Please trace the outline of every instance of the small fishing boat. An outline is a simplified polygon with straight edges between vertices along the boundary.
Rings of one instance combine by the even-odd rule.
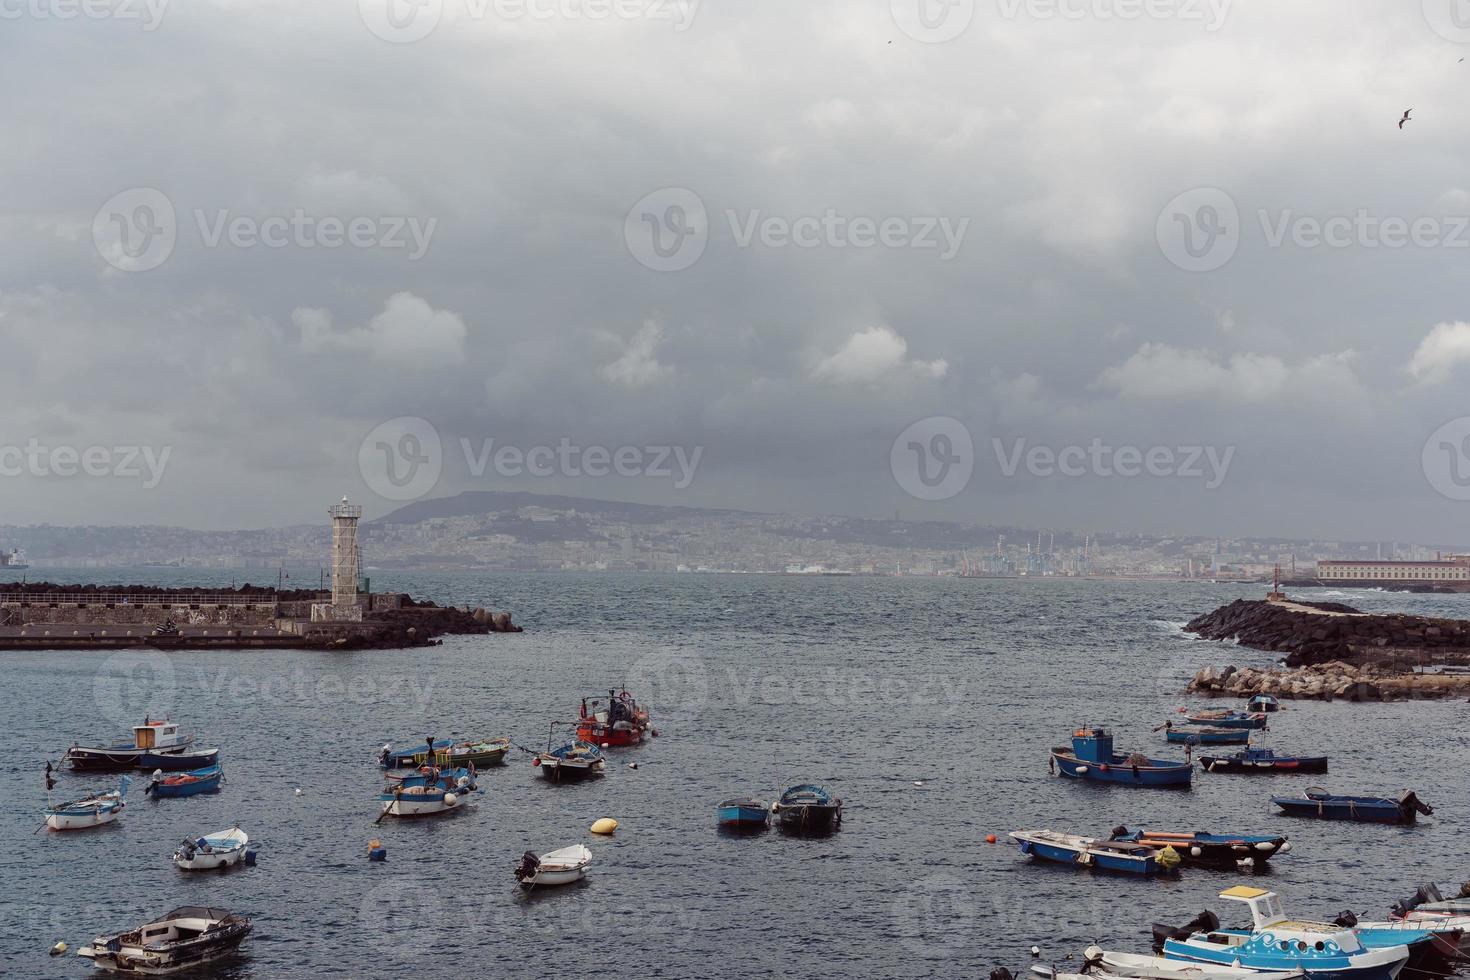
[[[1414,792],[1405,790],[1396,800],[1376,797],[1334,795],[1318,787],[1307,788],[1302,797],[1273,797],[1272,801],[1288,815],[1321,819],[1390,824],[1415,823],[1418,814],[1431,815],[1434,809],[1419,800]]]
[[[1251,697],[1247,704],[1247,710],[1251,712],[1274,713],[1281,709],[1281,704],[1275,696],[1267,694],[1258,694]]]
[[[501,764],[512,745],[508,737],[477,740],[428,739],[415,748],[393,751],[390,743],[383,746],[379,755],[379,764],[383,769],[417,768],[430,763],[441,768],[460,768],[472,765],[479,768]]]
[[[813,784],[800,784],[786,789],[770,809],[784,829],[821,834],[841,826],[842,818],[842,801],[820,786]]]
[[[597,746],[579,739],[554,749],[551,746],[556,730],[562,723],[552,723],[548,737],[547,749],[533,757],[533,765],[539,768],[541,773],[548,781],[561,782],[585,779],[603,773],[606,760]]]
[[[476,789],[470,770],[458,770],[447,773],[430,766],[385,787],[379,797],[381,811],[378,819],[387,816],[408,818],[441,814],[461,808],[466,805],[468,795]]]
[[[723,801],[716,806],[717,823],[721,826],[735,828],[763,828],[767,826],[770,812],[767,804],[763,801],[750,798],[739,798]]]
[[[1301,970],[1279,971],[1260,971],[1222,965],[1205,965],[1172,960],[1163,957],[1102,951],[1099,947],[1092,946],[1083,951],[1082,974],[1055,973],[1049,966],[1032,966],[1033,974],[1055,980],[1158,980],[1304,980]]]
[[[1151,759],[1139,753],[1124,755],[1114,752],[1112,736],[1105,728],[1082,728],[1073,733],[1071,748],[1057,747],[1051,750],[1049,766],[1063,777],[1142,787],[1188,787],[1192,781],[1193,763]]]
[[[1322,756],[1311,757],[1277,756],[1272,749],[1249,747],[1227,756],[1204,755],[1200,757],[1200,764],[1206,771],[1229,774],[1246,774],[1301,773],[1319,774],[1328,772],[1328,757]]]
[[[248,835],[238,827],[185,841],[175,851],[172,858],[175,865],[184,870],[210,870],[235,866],[244,860],[249,842]]]
[[[145,770],[186,771],[208,767],[217,763],[220,749],[209,749],[187,750],[172,754],[168,753],[145,752],[140,755],[138,767]]]
[[[586,742],[603,747],[625,747],[639,745],[650,728],[649,715],[626,690],[620,692],[609,690],[607,698],[586,697],[582,699],[576,737]]]
[[[1445,900],[1437,886],[1431,883],[1419,887],[1414,894],[1394,903],[1390,913],[1395,925],[1401,925],[1408,928],[1439,930],[1459,929],[1470,935],[1470,897],[1465,896],[1463,890],[1461,896],[1455,899]]]
[[[235,952],[253,928],[249,918],[221,909],[187,906],[178,908],[150,922],[120,934],[99,936],[88,945],[78,950],[78,955],[91,960],[99,967],[126,974],[162,975],[189,969],[227,956]]]
[[[1117,827],[1112,834],[1112,840],[1140,844],[1156,850],[1171,846],[1184,861],[1200,864],[1244,866],[1248,868],[1267,861],[1276,854],[1290,852],[1290,843],[1285,835],[1227,835],[1196,832],[1173,832],[1149,830],[1130,831],[1125,827]]]
[[[449,769],[442,769],[436,766],[423,766],[416,770],[401,770],[385,773],[385,779],[390,783],[400,783],[404,785],[424,785],[446,778],[455,785],[465,785],[476,789],[477,768],[472,765],[466,767],[460,767]]]
[[[534,852],[526,851],[515,871],[515,876],[523,888],[529,889],[539,886],[553,886],[570,884],[583,879],[592,859],[592,852],[586,847],[579,844],[552,851],[538,856]]]
[[[222,780],[222,767],[217,764],[207,767],[187,772],[168,775],[161,771],[155,771],[150,781],[145,787],[145,795],[150,795],[155,798],[174,797],[186,797],[219,791]]]
[[[49,807],[44,811],[45,825],[52,830],[63,831],[85,829],[111,823],[116,820],[125,807],[125,798],[131,783],[131,776],[123,775],[117,789]],[[51,785],[48,772],[48,790]]]
[[[1175,726],[1169,723],[1166,727],[1166,739],[1169,743],[1194,745],[1211,744],[1226,745],[1247,744],[1251,733],[1249,729],[1214,727],[1199,725],[1191,725]]]
[[[1022,853],[1043,860],[1101,870],[1145,876],[1151,876],[1163,871],[1158,853],[1153,848],[1136,843],[1121,841],[1109,841],[1046,830],[1033,831],[1013,831],[1008,835],[1017,842]]]
[[[1246,903],[1252,911],[1253,929],[1221,929],[1217,918],[1208,912],[1180,930],[1155,924],[1154,935],[1167,959],[1219,966],[1241,967],[1266,971],[1301,970],[1315,980],[1394,980],[1409,960],[1410,948],[1403,944],[1371,948],[1349,928],[1336,924],[1287,919],[1277,894],[1261,889],[1237,886],[1220,893],[1220,898]]]
[[[1267,720],[1264,712],[1238,710],[1223,708],[1203,710],[1194,714],[1187,715],[1187,720],[1192,724],[1220,728],[1243,729],[1249,730],[1266,728]]]
[[[67,750],[64,759],[74,770],[101,771],[138,768],[143,753],[172,754],[182,752],[192,744],[193,738],[180,732],[178,725],[165,720],[146,720],[144,724],[133,727],[133,742],[107,746],[86,747],[74,744]]]

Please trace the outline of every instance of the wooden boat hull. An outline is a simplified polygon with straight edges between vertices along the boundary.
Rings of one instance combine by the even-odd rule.
[[[717,805],[716,810],[717,823],[721,826],[736,828],[763,828],[768,826],[770,811],[764,804],[756,801],[728,801]]]
[[[1305,798],[1278,798],[1272,800],[1286,815],[1316,819],[1393,825],[1415,823],[1418,812],[1387,800],[1377,801],[1373,803],[1322,801]]]
[[[181,908],[161,919],[124,934],[113,936],[100,936],[78,951],[78,955],[91,960],[99,967],[126,975],[166,975],[196,968],[234,954],[253,928],[248,918],[219,910],[199,908]],[[143,945],[139,933],[148,938],[156,927],[162,926],[174,918],[181,918],[193,937]]]
[[[1248,744],[1251,732],[1247,729],[1221,728],[1202,729],[1187,727],[1175,727],[1167,730],[1166,739],[1169,743],[1197,745],[1201,744],[1232,745]]]
[[[46,814],[46,826],[53,831],[68,831],[89,829],[105,825],[116,821],[124,808],[124,804],[120,801],[114,804],[81,810],[51,811]]]
[[[386,753],[380,757],[380,764],[384,769],[417,768],[430,764],[443,768],[465,768],[471,765],[481,768],[502,764],[511,746],[509,739],[496,739],[478,743],[452,743],[448,740],[437,741],[433,760],[429,760],[427,745],[420,749]],[[470,745],[487,747],[475,749],[466,749]]]
[[[1184,862],[1204,865],[1229,866],[1249,862],[1253,864],[1264,863],[1277,854],[1289,851],[1290,845],[1286,837],[1281,835],[1226,835],[1184,832],[1167,832],[1143,830],[1120,836],[1115,839],[1136,842],[1160,851],[1167,846],[1172,847]]]
[[[1016,841],[1022,854],[1041,860],[1103,871],[1136,875],[1145,877],[1157,874],[1162,869],[1154,854],[1130,854],[1110,851],[1105,847],[1089,847],[1085,839],[1067,840],[1067,835],[1056,835],[1056,840],[1020,832],[1013,832],[1010,836]]]
[[[142,759],[145,755],[156,756],[169,756],[184,752],[189,746],[191,739],[178,745],[152,749],[146,749],[135,746],[92,747],[72,746],[63,758],[74,770],[101,772],[143,768]]]
[[[643,729],[636,726],[621,728],[584,720],[577,726],[576,733],[579,740],[603,747],[630,747],[638,745],[643,741]]]
[[[570,761],[562,760],[546,754],[538,755],[540,774],[547,780],[553,782],[569,782],[586,780],[602,774],[605,766],[605,760],[599,759],[591,761]]]
[[[774,810],[780,825],[783,829],[802,833],[826,833],[840,827],[842,821],[841,802],[829,804],[813,804],[779,805],[779,809]]]
[[[151,781],[145,788],[145,794],[158,798],[179,798],[219,792],[223,776],[222,769],[217,765],[204,770],[197,770]]]
[[[1096,763],[1077,759],[1071,749],[1058,747],[1052,750],[1051,758],[1056,769],[1062,777],[1127,786],[1157,788],[1188,788],[1192,780],[1193,765],[1181,762],[1176,763],[1165,760],[1148,760],[1148,765],[1133,765],[1126,756],[1115,755],[1110,763]]]
[[[1280,757],[1269,759],[1251,759],[1234,756],[1203,756],[1198,760],[1204,770],[1215,773],[1232,774],[1323,774],[1328,772],[1328,757]]]
[[[202,847],[197,840],[187,847],[181,847],[174,852],[172,859],[174,864],[182,870],[199,871],[233,867],[244,861],[249,839],[244,832],[236,828],[200,838],[204,842]]]
[[[209,767],[218,763],[219,749],[196,751],[181,751],[174,753],[149,751],[142,753],[138,761],[138,768],[145,770],[161,770],[168,772],[190,771]]]

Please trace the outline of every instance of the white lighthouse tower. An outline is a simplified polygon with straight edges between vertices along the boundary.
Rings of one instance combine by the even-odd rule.
[[[314,607],[315,619],[346,620],[361,621],[363,613],[359,600],[359,552],[357,542],[358,523],[362,515],[362,505],[351,504],[344,495],[340,502],[329,508],[329,515],[332,519],[332,583],[331,602]]]

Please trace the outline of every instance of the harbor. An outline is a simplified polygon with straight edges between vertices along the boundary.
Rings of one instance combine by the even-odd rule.
[[[1210,704],[1183,693],[1196,660],[1215,647],[1178,630],[1218,589],[1077,582],[1046,595],[1006,581],[828,578],[818,590],[782,579],[653,576],[622,580],[504,575],[390,579],[385,587],[463,606],[502,601],[535,611],[518,637],[452,635],[406,660],[394,650],[167,653],[173,673],[146,684],[119,666],[31,651],[8,653],[18,737],[47,758],[163,711],[188,729],[200,749],[220,747],[224,779],[217,792],[153,801],[140,772],[116,823],[81,835],[35,834],[1,858],[27,889],[15,935],[0,951],[34,966],[53,942],[81,943],[182,906],[225,907],[254,923],[234,975],[268,977],[363,962],[410,969],[426,944],[445,956],[535,957],[547,971],[579,970],[586,953],[560,939],[573,920],[583,941],[614,946],[629,970],[703,976],[708,955],[741,972],[849,970],[902,977],[955,976],[1054,962],[1069,970],[1087,946],[1147,953],[1152,922],[1180,925],[1208,907],[1229,924],[1250,925],[1249,911],[1217,896],[1239,883],[1268,887],[1296,914],[1331,919],[1346,907],[1380,917],[1422,882],[1439,881],[1451,896],[1461,876],[1454,843],[1465,816],[1451,741],[1414,739],[1414,731],[1453,729],[1461,707],[1448,703],[1359,705],[1290,701],[1259,738],[1280,752],[1330,751],[1328,774],[1243,776],[1204,772],[1196,747],[1193,786],[1183,791],[1096,786],[1048,773],[1046,753],[1084,719],[1108,725],[1118,750],[1183,761],[1188,747],[1167,744],[1157,725]],[[479,771],[465,812],[377,823],[383,743],[408,751],[425,733],[452,740],[495,735],[543,751],[549,723],[576,721],[582,698],[600,696],[592,677],[634,692],[660,734],[604,753],[609,761],[601,777],[553,785],[519,749]],[[1203,830],[1290,841],[1259,870],[1184,865],[1170,874],[1139,877],[1079,870],[1023,857],[1009,832],[1044,827],[1107,839],[1118,826],[1132,834]],[[1321,784],[1338,791],[1415,789],[1435,813],[1402,828],[1291,818],[1270,801]],[[715,805],[747,795],[767,804],[803,781],[822,785],[843,802],[842,826],[827,835],[789,834],[774,824],[740,834],[719,828]],[[240,826],[258,862],[218,872],[181,872],[169,858],[182,841]],[[593,854],[583,880],[551,889],[524,889],[513,873],[527,851],[543,856],[574,844]],[[988,728],[964,766],[930,751],[979,716]],[[29,762],[0,773],[6,798],[42,802],[40,772]],[[117,775],[58,774],[57,800],[117,786]],[[920,638],[906,624],[938,607],[951,616]],[[909,652],[901,666],[873,652],[897,643]],[[947,677],[950,687],[898,683],[928,673]],[[51,869],[82,859],[87,875],[57,875]],[[767,924],[760,945],[742,939],[755,921]],[[35,825],[6,815],[18,842]],[[590,832],[603,817],[618,822],[610,838]],[[1077,629],[1094,638],[1081,644],[1056,641]],[[369,860],[374,839],[387,859]],[[868,737],[877,718],[888,735]]]

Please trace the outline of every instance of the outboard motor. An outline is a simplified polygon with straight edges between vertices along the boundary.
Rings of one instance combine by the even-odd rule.
[[[1350,910],[1346,910],[1342,912],[1333,920],[1334,924],[1346,929],[1353,929],[1358,923],[1358,917]]]
[[[1466,882],[1460,886],[1459,894],[1456,897],[1460,899],[1470,898],[1470,882]]]
[[[1432,815],[1434,811],[1432,807],[1422,802],[1414,791],[1405,791],[1399,799],[1399,806],[1406,811],[1411,810],[1416,810],[1421,814],[1427,816]]]
[[[1153,943],[1156,950],[1162,950],[1166,940],[1184,940],[1197,933],[1208,933],[1216,930],[1221,926],[1218,918],[1211,910],[1206,910],[1180,928],[1156,923],[1152,926]]]
[[[1442,901],[1442,896],[1435,884],[1431,883],[1420,886],[1413,895],[1411,895],[1394,903],[1391,910],[1395,917],[1402,918],[1422,904]]]
[[[1015,980],[1013,975],[1007,968],[1001,967],[991,971],[989,976],[991,980]]]
[[[523,854],[521,863],[515,871],[516,878],[522,882],[530,880],[536,876],[540,863],[538,856],[533,852],[528,851]]]
[[[1110,840],[1117,840],[1128,835],[1129,831],[1126,825],[1118,825],[1111,830],[1110,835]]]

